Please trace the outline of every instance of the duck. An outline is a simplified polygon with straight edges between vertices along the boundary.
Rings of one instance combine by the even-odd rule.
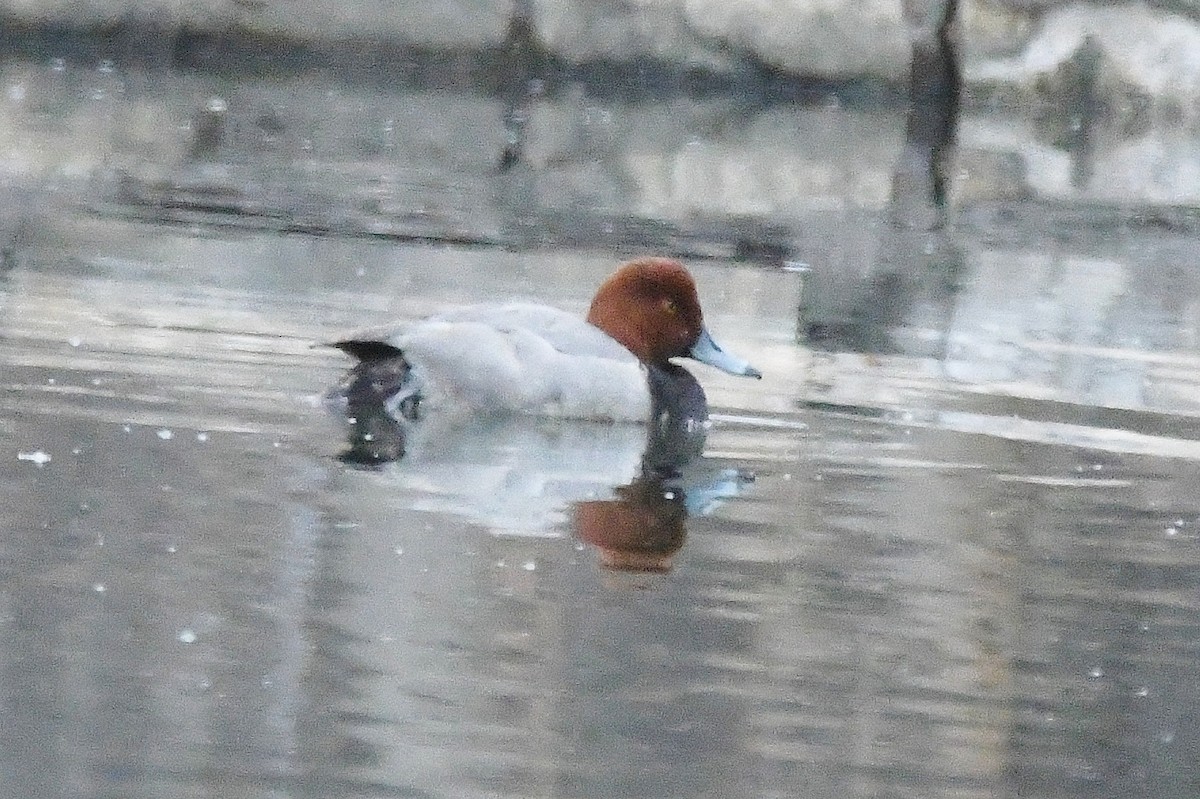
[[[680,261],[664,257],[641,257],[623,264],[598,287],[585,319],[551,306],[526,302],[488,303],[453,308],[409,324],[369,328],[329,342],[358,361],[325,399],[351,417],[360,409],[384,409],[392,416],[413,422],[432,409],[451,407],[473,414],[515,414],[586,420],[645,423],[663,416],[695,423],[707,420],[706,398],[698,382],[675,359],[690,358],[733,375],[758,379],[763,375],[748,362],[721,347],[706,328],[694,278]]]

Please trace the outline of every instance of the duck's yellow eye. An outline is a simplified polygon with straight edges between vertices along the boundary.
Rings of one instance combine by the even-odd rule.
[[[670,299],[663,299],[663,307],[666,312],[672,315],[677,315],[679,311],[679,307],[675,301]]]

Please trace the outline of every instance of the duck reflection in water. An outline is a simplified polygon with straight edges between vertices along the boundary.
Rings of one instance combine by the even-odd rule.
[[[581,501],[574,506],[573,523],[577,537],[596,548],[603,567],[620,571],[665,572],[671,569],[674,557],[685,541],[687,512],[684,493],[670,488],[666,480],[655,477],[643,477],[615,489],[615,499]]]
[[[555,428],[549,438],[529,434],[530,428],[544,434],[534,420],[494,420],[485,429],[460,420],[438,430],[436,448],[422,439],[414,440],[416,458],[394,473],[399,481],[409,476],[425,485],[451,483],[448,503],[435,509],[464,514],[503,534],[517,526],[497,519],[497,507],[529,503],[529,497],[503,497],[502,493],[520,494],[524,482],[541,487],[535,503],[570,507],[566,518],[554,517],[555,527],[567,521],[577,538],[595,549],[605,569],[638,572],[667,572],[684,543],[688,517],[710,513],[725,498],[735,495],[753,478],[741,469],[714,468],[701,457],[708,427],[706,398],[698,381],[685,368],[672,364],[649,369],[653,411],[647,425],[578,425],[572,438]],[[346,421],[347,445],[339,457],[345,463],[359,469],[379,470],[407,454],[407,431],[425,432],[433,417],[412,425],[422,415],[416,403],[396,401],[396,387],[404,382],[406,365],[401,358],[373,361],[369,370],[360,364],[341,383],[337,408]],[[602,439],[601,432],[617,434],[590,451],[578,445]],[[470,476],[481,468],[495,479],[481,483]],[[531,533],[530,514],[522,516],[518,532]],[[635,462],[625,460],[624,453],[632,449]],[[499,514],[510,521],[514,516],[510,509]],[[491,448],[479,448],[480,440],[491,442]],[[581,463],[589,473],[581,479]]]
[[[619,571],[664,572],[671,570],[674,558],[686,540],[686,522],[689,516],[710,513],[724,497],[735,495],[753,477],[739,469],[704,469],[701,457],[708,426],[707,401],[701,385],[686,369],[673,363],[650,368],[649,373],[653,408],[640,475],[630,483],[616,488],[612,499],[580,501],[574,504],[573,524],[576,537],[596,548],[603,567]]]

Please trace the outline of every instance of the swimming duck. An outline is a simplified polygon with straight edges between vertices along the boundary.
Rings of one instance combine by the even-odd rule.
[[[585,320],[564,311],[539,304],[521,303],[472,305],[443,312],[407,326],[370,329],[343,338],[331,344],[360,360],[330,395],[350,415],[356,406],[375,405],[384,397],[389,411],[414,420],[422,409],[450,405],[484,414],[524,414],[581,419],[646,422],[664,412],[701,421],[707,417],[704,394],[693,378],[670,359],[689,357],[735,375],[760,378],[761,374],[746,361],[720,348],[705,327],[694,280],[679,260],[647,256],[624,264],[598,288]]]

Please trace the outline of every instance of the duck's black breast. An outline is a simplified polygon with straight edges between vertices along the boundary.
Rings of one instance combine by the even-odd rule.
[[[703,449],[708,411],[706,396],[700,384],[686,368],[672,363],[649,366],[648,375],[652,411],[649,426],[649,436],[642,469],[649,474],[671,475],[700,455]]]
[[[648,367],[648,379],[653,415],[656,419],[665,414],[674,419],[691,420],[695,423],[702,423],[707,420],[708,412],[706,396],[700,384],[686,368],[673,363],[660,364]]]

